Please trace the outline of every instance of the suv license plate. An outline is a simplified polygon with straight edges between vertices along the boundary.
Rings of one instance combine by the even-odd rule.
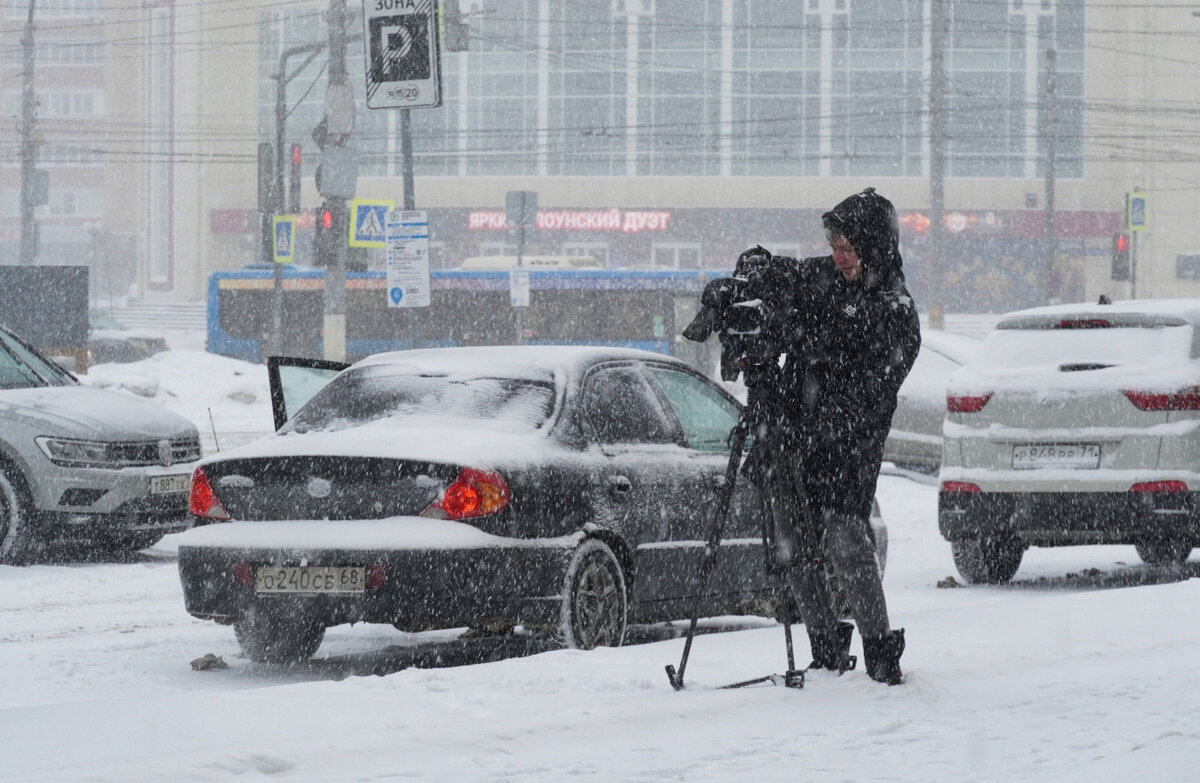
[[[1100,445],[1096,443],[1054,443],[1050,444],[1021,444],[1012,446],[1012,468],[1017,469],[1063,468],[1082,469],[1098,469],[1100,462]]]
[[[156,476],[150,477],[150,494],[161,494],[182,492],[186,492],[190,490],[191,482],[191,475],[187,473],[180,474]]]
[[[340,566],[336,567],[320,566],[272,566],[258,568],[255,577],[255,589],[257,593],[361,593],[365,591],[366,568],[362,566]]]

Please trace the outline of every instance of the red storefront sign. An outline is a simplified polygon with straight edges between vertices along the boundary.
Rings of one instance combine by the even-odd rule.
[[[539,210],[536,217],[536,229],[544,231],[619,231],[625,233],[637,233],[643,231],[664,231],[668,229],[671,216],[670,211],[637,211],[612,208],[607,210]],[[468,218],[468,230],[504,230],[508,228],[505,211],[481,211],[470,211]]]

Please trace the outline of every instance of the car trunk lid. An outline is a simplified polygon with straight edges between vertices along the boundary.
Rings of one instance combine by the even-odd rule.
[[[317,456],[285,456],[281,457],[236,459],[214,462],[203,467],[221,503],[235,520],[292,519],[366,519],[419,514],[435,501],[459,472],[458,466],[396,459]]]

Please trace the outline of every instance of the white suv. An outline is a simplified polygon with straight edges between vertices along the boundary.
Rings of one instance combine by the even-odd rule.
[[[984,341],[974,359],[953,375],[948,387],[939,501],[939,530],[951,542],[956,568],[969,582],[1000,583],[1013,578],[1026,547],[1084,544],[1134,544],[1142,560],[1151,564],[1183,563],[1200,537],[1200,300],[1108,301],[1099,304],[1043,307],[1006,314]]]

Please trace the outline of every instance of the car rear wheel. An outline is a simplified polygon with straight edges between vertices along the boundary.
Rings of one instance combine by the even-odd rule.
[[[1009,538],[982,537],[957,540],[951,542],[954,563],[960,573],[969,583],[986,584],[1001,584],[1010,581],[1019,568],[1023,555],[1024,547],[1019,541]]]
[[[14,565],[23,564],[32,556],[34,548],[31,507],[24,488],[17,474],[6,467],[0,466],[0,563]]]
[[[605,543],[596,539],[590,539],[577,549],[569,567],[564,582],[563,601],[559,624],[559,633],[565,646],[580,649],[591,649],[598,646],[620,646],[624,640],[627,624],[627,594],[623,571],[615,555]]]
[[[1177,565],[1186,561],[1191,553],[1192,547],[1191,543],[1180,539],[1166,538],[1164,539],[1155,539],[1136,543],[1135,548],[1139,556],[1147,565]]]
[[[298,613],[275,614],[252,607],[243,618],[234,624],[235,635],[244,654],[256,663],[290,664],[309,660],[319,647],[325,635],[325,626]]]

